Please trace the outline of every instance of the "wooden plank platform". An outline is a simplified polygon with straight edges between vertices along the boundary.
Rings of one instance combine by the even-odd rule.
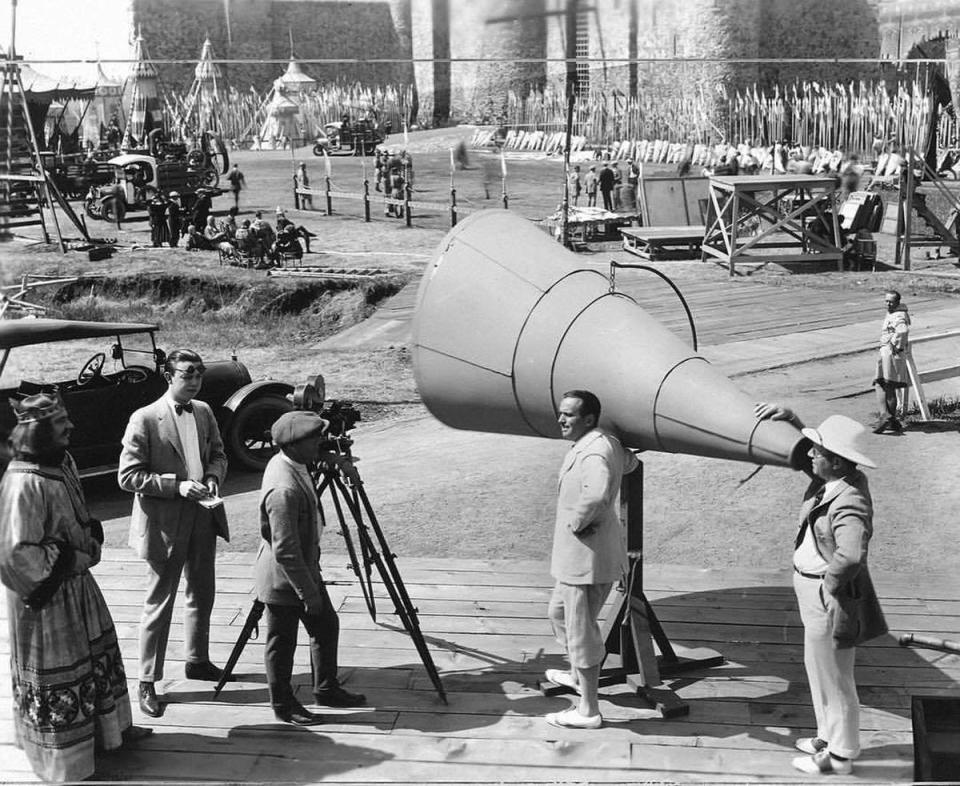
[[[706,226],[660,226],[633,228],[620,228],[624,250],[651,261],[690,259],[699,258],[705,227]]]
[[[542,697],[535,683],[545,669],[564,665],[544,615],[552,583],[545,562],[400,558],[400,570],[419,611],[422,629],[449,696],[446,706],[439,700],[408,636],[399,628],[383,587],[377,585],[378,623],[371,621],[343,555],[326,553],[324,574],[341,617],[340,671],[350,688],[368,694],[370,708],[328,711],[329,723],[308,729],[274,722],[265,685],[262,641],[250,641],[238,665],[239,678],[214,701],[211,684],[182,680],[182,598],[178,602],[163,689],[169,705],[162,719],[144,719],[134,704],[136,722],[156,728],[156,734],[133,749],[103,756],[95,781],[479,782],[634,781],[645,780],[737,782],[806,780],[790,768],[794,738],[812,733],[813,715],[802,663],[802,635],[788,571],[647,565],[644,570],[647,593],[677,651],[707,645],[727,657],[724,666],[685,675],[670,684],[690,706],[689,717],[663,721],[623,686],[602,690],[603,729],[595,731],[562,730],[546,725],[542,715],[568,706],[569,697]],[[910,782],[913,769],[910,705],[911,694],[960,695],[960,656],[897,646],[898,633],[913,632],[955,638],[960,627],[960,577],[906,575],[878,573],[875,578],[892,632],[857,652],[863,752],[852,777],[831,780]],[[128,550],[109,550],[95,572],[116,621],[132,693],[136,686],[137,635],[143,568]],[[212,659],[224,663],[251,602],[253,555],[221,554],[211,641]],[[7,627],[3,622],[0,643],[0,758],[5,780],[36,781],[22,753],[13,746]],[[303,645],[296,651],[295,682],[303,700],[310,699],[308,653]]]

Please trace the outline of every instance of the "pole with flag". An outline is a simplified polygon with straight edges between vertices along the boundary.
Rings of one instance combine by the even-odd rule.
[[[450,147],[450,211],[451,227],[456,225],[457,221],[456,194],[454,175],[455,169],[455,159],[454,148]]]
[[[325,173],[326,201],[326,215],[332,215],[331,177],[331,160],[325,148],[323,152],[324,157]]]
[[[503,148],[501,146],[500,153],[501,172],[502,190],[502,202],[504,209],[508,209],[507,180],[507,167]]]
[[[565,26],[566,42],[566,119],[563,176],[563,192],[560,241],[563,246],[569,246],[569,208],[570,204],[569,181],[570,151],[577,76],[576,71],[576,43],[578,0],[566,0]]]

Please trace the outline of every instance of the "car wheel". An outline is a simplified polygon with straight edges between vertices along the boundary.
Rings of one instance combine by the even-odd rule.
[[[102,202],[101,212],[102,218],[108,222],[115,223],[122,221],[125,215],[125,204],[121,201],[117,199],[109,199]]]
[[[270,431],[272,425],[281,415],[293,409],[291,403],[283,396],[273,394],[262,396],[246,402],[240,406],[228,423],[225,442],[231,457],[247,470],[262,472],[275,451]]]

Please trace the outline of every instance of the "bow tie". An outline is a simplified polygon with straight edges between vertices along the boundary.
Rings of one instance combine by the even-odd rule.
[[[178,416],[184,412],[192,413],[194,408],[192,403],[183,403],[185,404],[175,403],[174,408],[175,412]]]

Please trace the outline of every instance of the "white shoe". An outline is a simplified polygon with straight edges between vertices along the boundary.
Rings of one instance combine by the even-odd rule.
[[[579,694],[578,682],[575,677],[569,672],[557,669],[546,669],[544,676],[546,680],[560,686],[568,688]]]
[[[600,728],[602,724],[602,716],[599,714],[592,716],[587,716],[581,715],[575,707],[561,712],[553,713],[548,714],[545,718],[546,722],[552,725],[563,728],[592,729]]]
[[[820,737],[806,737],[795,740],[795,748],[801,751],[812,756],[824,750],[828,747],[828,743]]]
[[[847,759],[838,759],[830,755],[826,749],[811,756],[796,757],[792,762],[795,769],[808,774],[821,775],[835,774],[844,775],[850,775],[853,769],[852,762]]]

